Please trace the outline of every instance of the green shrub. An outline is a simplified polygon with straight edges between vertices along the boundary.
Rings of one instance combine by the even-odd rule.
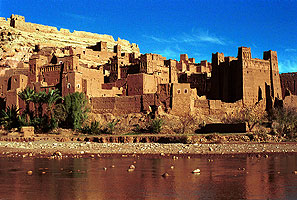
[[[106,127],[107,128],[103,129],[103,133],[108,134],[113,134],[115,129],[115,127],[119,121],[120,120],[114,120],[111,122],[107,123]]]
[[[13,128],[18,128],[22,125],[19,113],[20,108],[19,110],[15,105],[12,105],[10,108],[9,106],[5,109],[7,110],[1,110],[0,126],[1,125],[3,125],[6,130],[11,130]]]
[[[164,123],[164,121],[163,120],[159,118],[156,118],[150,121],[148,126],[147,128],[149,132],[154,133],[160,133],[162,129],[162,127]]]
[[[101,133],[101,129],[100,124],[98,121],[92,121],[90,125],[86,125],[82,128],[80,130],[82,133],[87,134],[99,134]]]

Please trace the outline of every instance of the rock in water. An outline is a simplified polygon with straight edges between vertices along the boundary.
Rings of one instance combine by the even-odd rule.
[[[191,172],[193,173],[200,173],[200,169],[196,169]]]
[[[134,169],[137,168],[133,165],[130,165],[129,168],[130,169]]]
[[[134,171],[136,167],[132,164],[132,165],[129,166],[128,170],[129,172]]]

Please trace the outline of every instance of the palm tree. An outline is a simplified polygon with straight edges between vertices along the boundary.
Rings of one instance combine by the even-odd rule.
[[[27,118],[28,123],[32,117],[33,117],[31,112],[30,111],[30,102],[32,102],[35,95],[35,91],[32,89],[28,87],[26,88],[22,91],[18,93],[18,96],[25,102],[26,106],[25,112],[29,118],[29,119]]]
[[[49,120],[53,117],[54,113],[54,109],[55,103],[59,100],[63,98],[60,95],[60,91],[57,89],[53,90],[49,89],[49,91],[46,96],[45,98],[46,102],[48,105],[47,109],[48,113]]]
[[[33,97],[32,96],[32,101],[34,104],[34,116],[36,117],[38,114],[38,108],[37,107],[39,99],[38,94],[40,93],[35,93]]]
[[[35,110],[36,114],[34,114],[40,118],[43,116],[43,104],[45,104],[47,100],[47,96],[46,92],[42,91],[39,92],[34,94],[32,102],[35,104]],[[38,104],[38,109],[37,107]]]

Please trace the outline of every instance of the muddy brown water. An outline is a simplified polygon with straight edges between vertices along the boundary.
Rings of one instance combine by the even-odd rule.
[[[123,157],[119,156],[107,156],[100,158],[68,158],[60,160],[55,160],[43,158],[0,158],[0,199],[91,199],[215,199],[297,199],[297,175],[293,173],[297,168],[297,155],[278,154],[280,155],[271,155],[267,158],[252,156],[244,156],[198,157],[189,159],[185,156],[174,160],[170,157],[150,156]],[[198,168],[202,170],[200,174],[191,174],[193,170]],[[128,168],[132,164],[136,166],[135,170],[129,172]],[[169,176],[164,178],[160,175],[167,172]],[[26,173],[32,169],[32,176]]]

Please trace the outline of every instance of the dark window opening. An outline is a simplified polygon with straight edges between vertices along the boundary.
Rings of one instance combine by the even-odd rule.
[[[57,64],[57,57],[54,55],[51,60],[50,63],[53,64]]]
[[[8,80],[7,89],[7,91],[11,90],[11,76]]]
[[[262,100],[263,99],[262,94],[262,90],[259,86],[258,93],[258,102]]]

